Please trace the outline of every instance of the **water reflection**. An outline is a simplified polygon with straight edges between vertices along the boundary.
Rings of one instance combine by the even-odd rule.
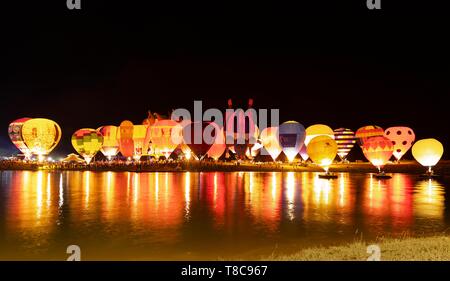
[[[317,173],[272,172],[268,173],[247,172],[231,173],[155,173],[73,172],[19,171],[13,172],[1,172],[0,204],[4,210],[0,220],[4,226],[0,237],[1,259],[10,257],[43,259],[61,256],[61,249],[68,243],[76,241],[88,248],[90,258],[131,259],[211,258],[239,255],[243,252],[264,253],[276,244],[288,248],[293,245],[305,244],[309,246],[342,239],[353,240],[356,232],[368,237],[401,234],[405,232],[422,234],[442,231],[447,228],[445,180],[419,180],[414,176],[403,174],[394,174],[391,180],[379,180],[369,175],[340,173],[337,179],[328,180],[319,178]]]

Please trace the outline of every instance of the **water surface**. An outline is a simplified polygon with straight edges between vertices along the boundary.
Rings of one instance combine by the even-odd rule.
[[[415,175],[395,174],[391,180],[377,180],[369,174],[354,174],[340,173],[338,179],[331,180],[319,179],[316,173],[241,172],[175,173],[88,172],[70,171],[60,172],[34,171],[2,171],[0,175],[0,259],[66,259],[66,246],[74,244],[81,246],[82,259],[132,260],[215,259],[231,259],[235,258],[252,259],[273,254],[291,253],[305,247],[336,244],[357,239],[373,239],[380,236],[427,235],[443,233],[450,225],[448,188],[450,179],[420,180]]]

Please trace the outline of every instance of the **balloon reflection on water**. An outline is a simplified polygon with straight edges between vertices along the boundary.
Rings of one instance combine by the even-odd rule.
[[[202,173],[165,173],[68,172],[58,173],[42,171],[10,172],[10,188],[2,189],[1,198],[7,198],[5,218],[7,236],[23,245],[36,245],[37,241],[44,247],[57,242],[63,229],[71,237],[83,237],[78,239],[91,239],[89,245],[107,243],[111,239],[127,248],[136,243],[140,245],[189,245],[197,243],[210,247],[220,247],[220,243],[209,244],[214,239],[246,243],[259,243],[255,236],[267,242],[272,237],[279,239],[310,239],[321,235],[331,240],[338,234],[353,238],[356,229],[366,235],[386,235],[417,231],[445,229],[445,191],[443,185],[434,180],[416,181],[414,176],[403,174],[394,174],[391,180],[380,180],[367,175],[352,175],[340,172],[337,179],[328,180],[319,178],[317,173],[274,172]]]

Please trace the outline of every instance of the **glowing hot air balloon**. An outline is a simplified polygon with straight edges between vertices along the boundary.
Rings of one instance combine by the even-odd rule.
[[[8,130],[8,134],[11,140],[16,147],[24,154],[26,159],[30,159],[32,155],[32,153],[25,143],[22,136],[22,130],[23,124],[27,121],[32,119],[30,118],[22,118],[14,121],[10,124]]]
[[[350,129],[344,128],[340,128],[334,130],[335,139],[338,147],[338,151],[337,153],[341,160],[341,162],[345,160],[348,154],[354,146],[356,142],[355,133]]]
[[[415,139],[415,135],[412,129],[407,127],[391,127],[386,129],[384,134],[387,138],[391,140],[394,146],[394,150],[393,154],[395,158],[399,161],[402,157],[411,147]]]
[[[30,150],[34,154],[38,156],[39,161],[43,160],[45,155],[48,155],[58,144],[61,138],[61,129],[57,123],[48,119],[39,118],[35,119],[32,119],[25,122],[22,127],[22,137],[26,145]]]
[[[277,160],[276,159],[280,154],[282,152],[282,148],[279,142],[278,133],[278,127],[268,127],[261,131],[260,137],[262,144],[265,149],[270,155],[275,162]]]
[[[287,121],[280,125],[278,133],[279,137],[279,142],[282,148],[282,150],[291,163],[299,152],[304,142],[305,138],[305,130],[304,126],[299,123],[295,121]]]
[[[307,146],[307,153],[310,159],[315,163],[320,166],[328,173],[329,166],[332,164],[337,154],[337,150],[338,148],[335,140],[331,137],[324,135],[320,135],[322,136],[317,136],[310,140],[309,144]]]
[[[144,147],[148,149],[148,144],[147,146],[145,142],[146,140],[147,130],[147,126],[145,125],[134,125],[133,128],[133,133],[132,137],[133,143],[133,158],[135,161],[139,161],[142,156],[147,154],[147,151],[144,151]]]
[[[384,136],[384,131],[381,127],[374,125],[368,125],[370,126],[365,126],[360,128],[356,131],[355,135],[357,142],[358,145],[362,148],[364,144],[365,140],[371,137],[382,136]]]
[[[364,144],[362,149],[365,156],[373,165],[377,167],[380,173],[383,167],[389,160],[393,154],[394,147],[391,141],[387,138],[383,136],[377,136],[375,137],[371,137],[365,140]]]
[[[307,161],[309,159],[309,155],[307,153],[307,147],[304,143],[303,146],[301,148],[299,153],[303,161]]]
[[[110,160],[118,154],[119,150],[119,142],[117,138],[118,130],[119,129],[115,126],[107,125],[109,126],[103,126],[97,129],[97,131],[101,133],[103,137],[103,144],[101,150],[102,154],[109,160]]]
[[[219,133],[216,137],[213,144],[207,153],[208,157],[210,157],[217,161],[223,154],[225,152],[226,148],[224,131],[223,128],[219,131]]]
[[[120,124],[119,129],[117,136],[119,143],[119,150],[123,157],[129,158],[133,157],[134,153],[133,131],[134,126],[132,122],[127,120],[125,120]]]
[[[168,119],[164,119],[158,120],[151,126],[151,140],[155,155],[160,156],[164,155],[167,159],[178,145],[183,142],[182,131],[182,127],[175,121]]]
[[[442,157],[444,149],[442,144],[438,140],[431,138],[427,139],[423,139],[416,142],[412,147],[412,153],[414,157],[421,165],[429,168],[428,171],[429,174],[433,174],[432,167],[436,165]]]
[[[187,144],[191,151],[196,155],[199,160],[202,160],[207,154],[209,150],[215,142],[216,137],[221,131],[219,127],[216,123],[207,121],[200,122],[196,121],[197,122],[191,122],[183,127],[183,139],[185,144]]]
[[[75,132],[72,136],[71,141],[74,148],[79,154],[83,157],[87,164],[89,164],[93,158],[102,147],[103,143],[103,137],[101,133],[94,129],[87,128],[81,129]]]
[[[306,130],[305,145],[307,146],[311,140],[315,137],[323,135],[328,136],[333,139],[334,139],[334,133],[332,129],[329,126],[321,124],[314,124],[316,125],[309,126]]]

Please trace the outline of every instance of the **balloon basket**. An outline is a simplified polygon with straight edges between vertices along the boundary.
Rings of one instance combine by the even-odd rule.
[[[393,177],[389,175],[384,173],[385,172],[380,172],[382,173],[375,174],[374,177],[378,179],[390,179]]]
[[[335,179],[339,177],[335,174],[331,173],[327,173],[325,174],[319,174],[319,176],[318,177],[322,179]]]

